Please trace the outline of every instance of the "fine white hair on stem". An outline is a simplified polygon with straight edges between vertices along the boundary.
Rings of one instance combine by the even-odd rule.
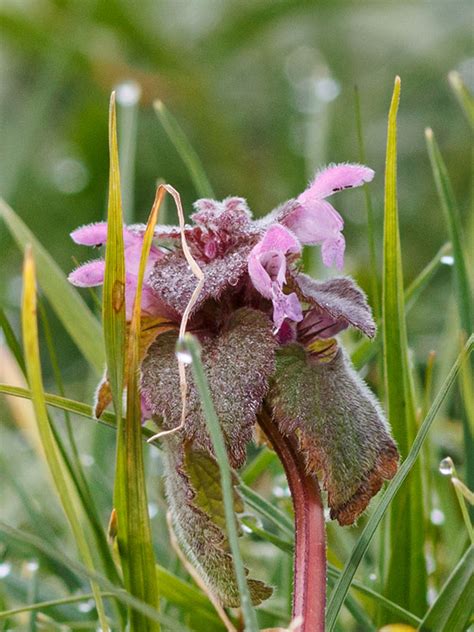
[[[184,311],[181,321],[179,331],[179,342],[183,342],[188,322],[192,310],[201,292],[205,279],[204,274],[193,257],[188,246],[185,235],[185,220],[180,195],[170,184],[159,185],[173,197],[177,209],[178,215],[182,246],[185,257],[190,267],[198,282]],[[183,360],[178,357],[178,363],[182,408],[180,424],[174,428],[159,432],[147,440],[149,442],[178,431],[182,429],[185,423],[187,408],[187,384],[185,366]]]

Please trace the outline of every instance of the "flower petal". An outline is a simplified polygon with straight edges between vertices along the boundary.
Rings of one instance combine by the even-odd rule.
[[[360,186],[366,182],[370,182],[374,176],[374,171],[366,166],[358,164],[349,164],[343,163],[330,165],[317,173],[314,180],[308,188],[299,196],[298,201],[303,204],[324,198],[336,192],[347,188],[351,188]]]
[[[283,226],[277,224],[270,227],[260,242],[251,251],[248,258],[248,271],[253,284],[258,291],[266,298],[272,299],[273,293],[273,281],[276,280],[281,288],[285,280],[286,266],[286,254],[300,253],[301,247],[299,243],[293,234]]]
[[[323,263],[327,266],[335,265],[339,268],[343,268],[343,262],[345,246],[345,241],[341,232],[344,226],[343,219],[333,206],[324,200],[316,199],[314,201],[299,205],[296,209],[286,216],[282,221],[298,238],[302,244],[317,245],[322,245],[322,253]]]
[[[92,246],[98,247],[106,243],[107,235],[107,222],[103,221],[82,226],[74,230],[70,235],[74,242],[81,245]],[[124,226],[123,234],[124,236],[124,243],[125,247],[132,245],[142,238],[142,236],[136,234]]]
[[[69,282],[78,287],[92,287],[101,285],[103,283],[105,271],[105,260],[97,259],[82,265],[69,274],[68,278]]]

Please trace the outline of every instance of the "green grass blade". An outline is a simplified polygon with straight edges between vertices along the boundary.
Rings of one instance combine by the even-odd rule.
[[[242,481],[247,485],[251,485],[265,472],[267,472],[270,465],[278,460],[276,454],[272,451],[265,447],[263,447],[255,458],[249,463],[245,467],[241,474]]]
[[[102,314],[105,349],[107,364],[107,374],[111,389],[115,412],[118,418],[122,418],[122,397],[124,382],[125,334],[126,330],[125,315],[125,270],[124,247],[119,164],[117,138],[115,99],[113,92],[110,100],[109,123],[109,158],[110,162],[109,177],[109,189],[107,223],[107,236],[105,258],[105,267]]]
[[[57,547],[53,547],[36,536],[19,529],[10,526],[0,521],[0,536],[9,543],[16,542],[22,546],[27,545],[64,565],[79,576],[99,585],[103,591],[113,594],[114,598],[125,605],[144,614],[148,619],[157,623],[161,623],[165,624],[174,631],[179,632],[189,632],[189,628],[175,621],[175,628],[171,619],[163,615],[155,609],[136,598],[128,592],[116,586],[106,578],[84,565],[70,558],[63,553]]]
[[[362,533],[358,539],[330,598],[327,610],[327,632],[332,632],[335,626],[338,615],[356,571],[366,551],[379,524],[416,462],[422,447],[433,422],[456,378],[462,364],[472,351],[474,347],[474,334],[468,341],[449,372],[420,428],[408,454],[395,476],[389,484],[379,503],[371,515]]]
[[[438,194],[448,228],[454,256],[454,268],[458,307],[462,329],[467,337],[473,331],[474,321],[474,313],[473,302],[464,247],[462,241],[462,225],[454,194],[448,173],[433,133],[431,129],[427,129],[425,133],[429,157]]]
[[[223,435],[212,400],[209,386],[200,357],[200,352],[197,341],[189,334],[185,335],[185,344],[191,356],[193,375],[199,395],[207,426],[221,474],[221,484],[223,496],[228,540],[233,559],[236,577],[239,590],[242,610],[246,632],[258,632],[257,618],[251,600],[246,578],[245,568],[240,554],[237,525],[234,510],[234,497],[231,473],[228,461]]]
[[[448,173],[433,133],[431,129],[427,129],[425,133],[429,157],[438,194],[448,228],[453,250],[454,262],[454,275],[456,294],[456,299],[461,327],[465,336],[469,336],[474,330],[474,307],[466,257],[462,237],[462,225],[454,194]],[[466,480],[468,487],[474,488],[474,430],[470,425],[466,414],[462,416],[463,426],[466,466]],[[473,512],[470,517],[474,517]]]
[[[471,546],[465,553],[446,582],[437,598],[428,611],[418,629],[424,632],[464,632],[467,628],[473,613],[473,604],[472,599],[474,592],[474,547]]]
[[[187,137],[176,120],[161,101],[157,100],[154,104],[155,111],[164,129],[186,166],[197,193],[199,197],[206,198],[214,198],[215,196],[211,185],[207,177],[201,162],[197,154],[191,145]]]
[[[402,263],[398,217],[397,190],[397,116],[400,94],[400,78],[396,78],[388,120],[385,184],[384,240],[383,289],[383,325],[385,389],[387,400],[389,418],[402,458],[406,457],[416,432],[416,421],[412,379],[409,365],[405,315]],[[422,615],[425,609],[427,584],[423,531],[423,496],[421,470],[418,464],[392,505],[392,519],[389,530],[388,567],[385,591],[387,597],[416,614]],[[396,519],[395,516],[403,516],[403,520]]]
[[[3,332],[6,344],[12,353],[23,374],[26,374],[26,368],[21,347],[6,315],[2,307],[0,307],[0,326]]]
[[[291,537],[294,535],[294,525],[291,519],[277,507],[273,504],[272,504],[242,482],[239,485],[239,490],[246,504],[264,518],[267,518],[273,522],[282,532]]]
[[[467,120],[473,130],[474,130],[474,99],[472,95],[465,85],[459,72],[451,71],[448,76],[448,79],[455,96],[464,112]]]
[[[33,403],[39,431],[47,463],[63,508],[71,527],[80,553],[87,567],[94,569],[93,559],[88,543],[87,537],[82,528],[81,521],[80,500],[66,464],[65,464],[51,428],[47,413],[41,372],[36,311],[37,307],[36,290],[35,265],[32,252],[29,248],[25,251],[25,259],[23,276],[22,327],[28,381],[31,389]],[[91,582],[101,626],[105,632],[109,629],[100,592],[96,583]]]
[[[155,608],[159,608],[159,601],[145,483],[142,440],[141,435],[141,412],[137,381],[138,371],[138,344],[140,333],[140,316],[141,290],[145,266],[151,242],[148,238],[148,250],[144,244],[137,283],[137,295],[129,338],[127,365],[127,400],[126,419],[122,418],[122,396],[124,384],[126,335],[125,294],[125,267],[121,195],[116,120],[115,97],[113,92],[110,103],[109,126],[110,174],[109,183],[108,227],[103,300],[103,321],[109,381],[111,386],[115,412],[118,422],[114,502],[117,518],[118,548],[123,570],[125,586],[132,595]],[[130,610],[130,632],[159,631],[159,625],[136,610]]]
[[[22,251],[27,244],[31,244],[38,271],[38,281],[48,300],[66,330],[92,368],[99,374],[103,371],[105,360],[103,348],[103,340],[100,325],[75,288],[67,281],[66,277],[60,268],[19,217],[4,201],[0,199],[0,215],[5,222],[8,229]]]
[[[40,602],[30,604],[17,608],[0,612],[0,620],[27,612],[47,610],[49,608],[53,608],[64,605],[86,601],[94,597],[93,593],[84,593],[86,594],[77,595],[56,599]],[[101,594],[102,598],[113,596],[113,593],[102,592]]]

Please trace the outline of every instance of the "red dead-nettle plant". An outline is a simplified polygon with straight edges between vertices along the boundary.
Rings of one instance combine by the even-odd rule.
[[[361,165],[338,164],[320,171],[305,192],[258,220],[253,220],[244,198],[230,197],[221,202],[208,199],[197,200],[190,226],[157,226],[144,279],[142,300],[141,383],[143,419],[153,418],[161,430],[166,474],[166,489],[175,531],[183,549],[208,586],[225,606],[239,606],[239,593],[225,531],[222,497],[210,483],[220,477],[192,372],[186,368],[186,409],[182,416],[182,377],[175,353],[179,327],[186,311],[187,329],[199,339],[203,363],[226,444],[229,463],[236,470],[245,463],[247,447],[257,422],[281,459],[287,475],[295,510],[294,617],[301,620],[300,630],[314,632],[324,628],[325,582],[324,516],[318,481],[327,493],[330,516],[342,525],[352,525],[384,483],[397,469],[398,453],[378,402],[354,370],[335,336],[350,326],[372,338],[376,328],[364,294],[351,278],[340,276],[319,282],[301,272],[298,263],[303,244],[321,245],[323,264],[342,269],[345,245],[342,218],[325,198],[336,192],[371,181],[374,171]],[[127,319],[131,317],[144,230],[140,224],[124,228]],[[96,259],[77,268],[69,278],[77,286],[101,285],[104,278],[105,261]],[[107,226],[104,222],[78,228],[71,236],[78,243],[97,247],[106,241]],[[259,580],[247,580],[254,605],[270,597],[272,590]],[[97,415],[110,402],[110,392],[106,378],[98,390]],[[196,277],[189,263],[190,255],[204,274],[201,291],[196,297]],[[235,488],[235,513],[243,512],[242,502]]]

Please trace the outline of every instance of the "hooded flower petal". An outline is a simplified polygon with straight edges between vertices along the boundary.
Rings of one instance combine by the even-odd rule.
[[[343,266],[345,242],[342,232],[344,225],[342,217],[324,198],[339,190],[355,187],[373,179],[374,171],[361,165],[351,164],[331,165],[317,174],[313,182],[296,200],[297,206],[282,216],[281,222],[293,232],[303,244],[321,245],[323,263],[328,267],[334,265],[340,270]]]
[[[358,164],[332,164],[317,173],[314,180],[308,188],[299,196],[298,201],[303,204],[311,203],[315,200],[325,198],[336,192],[344,189],[357,187],[372,180],[374,176],[374,171],[368,167]]]
[[[278,330],[286,317],[296,322],[302,319],[302,311],[296,294],[285,295],[282,289],[286,279],[286,256],[299,253],[301,249],[300,244],[294,235],[283,226],[276,224],[269,228],[262,239],[251,251],[248,260],[248,271],[254,287],[266,298],[272,300],[274,308],[273,319]]]
[[[98,259],[89,262],[80,266],[70,273],[68,277],[69,282],[78,287],[92,287],[101,285],[104,281],[105,265],[105,260]]]

